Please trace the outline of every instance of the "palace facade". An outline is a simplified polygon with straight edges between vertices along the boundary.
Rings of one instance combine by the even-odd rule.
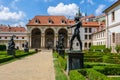
[[[29,21],[27,25],[27,29],[28,33],[29,41],[28,41],[30,45],[29,46],[29,47],[34,48],[47,48],[49,45],[52,49],[53,48],[56,46],[56,42],[58,41],[60,33],[61,34],[65,35],[64,36],[64,44],[67,49],[69,46],[69,42],[74,31],[74,28],[70,29],[67,29],[67,26],[74,25],[74,20],[70,19],[68,19],[64,16],[44,16],[38,15],[40,16],[36,16],[31,20]],[[86,20],[82,18],[82,24],[83,24],[81,28],[80,29],[80,33],[83,46],[83,49],[89,49],[89,48],[92,44],[92,33],[98,29],[96,28],[100,26],[99,22],[94,22],[90,20],[91,21],[84,21]],[[79,46],[79,45],[76,39],[75,40],[73,44],[74,48],[78,48]],[[91,18],[86,18],[88,19],[92,18],[90,17]]]
[[[16,37],[14,39],[16,46],[15,44],[15,48],[23,49],[22,43],[23,45],[27,40],[28,36],[27,38],[27,29],[26,31],[25,27],[18,26],[16,27],[11,26],[7,25],[2,25],[1,23],[0,28],[0,44],[5,45],[7,46],[5,47],[8,47],[8,43],[12,35],[15,35]]]

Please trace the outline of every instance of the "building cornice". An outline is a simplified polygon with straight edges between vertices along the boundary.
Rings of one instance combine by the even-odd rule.
[[[109,7],[104,10],[104,11],[102,12],[107,13],[114,8],[119,5],[120,5],[120,0],[119,0],[113,4]]]
[[[120,22],[116,23],[110,26],[107,26],[107,29],[115,27],[120,25]]]

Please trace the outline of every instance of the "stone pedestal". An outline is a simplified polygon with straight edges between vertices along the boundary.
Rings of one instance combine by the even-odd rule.
[[[10,55],[14,56],[15,57],[16,57],[14,48],[13,50],[7,50],[7,54]]]
[[[58,49],[58,51],[59,55],[64,57],[65,51],[65,49]]]
[[[66,53],[68,54],[67,65],[67,72],[68,74],[70,70],[79,69],[83,68],[84,66],[84,60],[83,62],[84,57],[84,53],[80,51],[67,51]]]
[[[24,52],[29,52],[29,49],[24,49]]]

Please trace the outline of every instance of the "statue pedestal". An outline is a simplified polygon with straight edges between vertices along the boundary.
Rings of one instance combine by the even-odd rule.
[[[66,53],[68,54],[67,63],[67,72],[68,74],[70,70],[79,69],[83,68],[84,66],[84,62],[83,64],[84,60],[83,62],[84,57],[84,53],[78,50],[79,51],[69,51],[69,49]]]
[[[15,57],[16,57],[14,48],[13,50],[7,50],[7,54],[10,55],[14,56]]]
[[[65,53],[65,49],[58,49],[58,51],[59,55],[64,56]]]
[[[29,52],[29,49],[24,49],[24,52]]]

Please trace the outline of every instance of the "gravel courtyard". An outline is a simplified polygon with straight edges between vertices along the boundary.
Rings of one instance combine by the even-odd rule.
[[[21,59],[19,59],[13,62],[0,66],[0,80],[55,80],[54,65],[53,63],[52,52],[51,50],[42,50],[42,51],[35,54],[31,56],[26,57]]]

